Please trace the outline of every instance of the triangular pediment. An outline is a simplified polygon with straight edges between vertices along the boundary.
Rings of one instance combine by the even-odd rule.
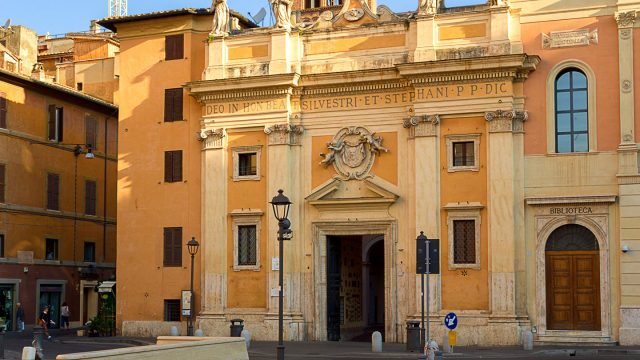
[[[387,207],[394,203],[399,197],[392,185],[375,178],[370,178],[362,180],[343,180],[339,178],[335,178],[316,188],[306,199],[311,205],[336,205],[343,204],[358,205],[356,204],[366,205],[379,204]]]

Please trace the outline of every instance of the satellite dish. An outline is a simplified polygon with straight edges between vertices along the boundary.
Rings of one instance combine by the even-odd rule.
[[[6,29],[10,29],[11,25],[11,19],[9,18],[4,25],[5,30]]]
[[[255,23],[258,24],[258,23],[262,23],[267,14],[265,9],[263,6],[255,16],[252,16],[250,12],[249,14]]]

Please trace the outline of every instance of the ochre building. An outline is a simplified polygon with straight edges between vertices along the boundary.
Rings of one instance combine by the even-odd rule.
[[[241,318],[256,340],[276,339],[278,302],[277,224],[268,202],[282,188],[293,203],[290,215],[294,239],[285,243],[284,270],[285,340],[344,340],[366,338],[374,329],[382,332],[386,342],[405,342],[407,321],[421,318],[420,276],[416,275],[416,237],[422,230],[429,239],[439,239],[440,274],[430,275],[430,314],[432,338],[444,336],[443,316],[452,311],[458,315],[458,344],[519,344],[523,331],[532,331],[538,343],[574,342],[638,344],[640,340],[638,277],[640,213],[635,84],[639,75],[637,1],[598,1],[588,7],[571,1],[494,1],[470,7],[446,8],[437,1],[417,12],[395,14],[387,7],[354,0],[320,9],[295,8],[292,29],[271,27],[236,30],[225,36],[210,36],[212,17],[206,10],[186,10],[102,20],[101,24],[117,32],[121,43],[118,208],[118,325],[126,335],[156,335],[187,323],[181,315],[181,292],[189,289],[190,264],[185,242],[194,237],[202,244],[195,261],[196,326],[210,336],[228,335],[230,319]]]

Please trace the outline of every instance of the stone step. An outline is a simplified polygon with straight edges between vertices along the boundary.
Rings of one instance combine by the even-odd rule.
[[[607,346],[617,346],[617,342],[613,341],[610,337],[606,337],[594,335],[579,335],[557,334],[538,335],[534,341],[534,345],[541,346],[555,346],[553,345],[562,346],[592,346],[596,347]]]

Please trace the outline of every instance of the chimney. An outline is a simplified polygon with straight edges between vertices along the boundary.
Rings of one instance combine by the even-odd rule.
[[[99,31],[99,25],[97,24],[97,20],[91,20],[90,27],[90,33],[95,34],[97,34]]]
[[[31,77],[37,80],[44,81],[46,80],[46,77],[43,64],[40,62],[36,62],[33,66]]]

